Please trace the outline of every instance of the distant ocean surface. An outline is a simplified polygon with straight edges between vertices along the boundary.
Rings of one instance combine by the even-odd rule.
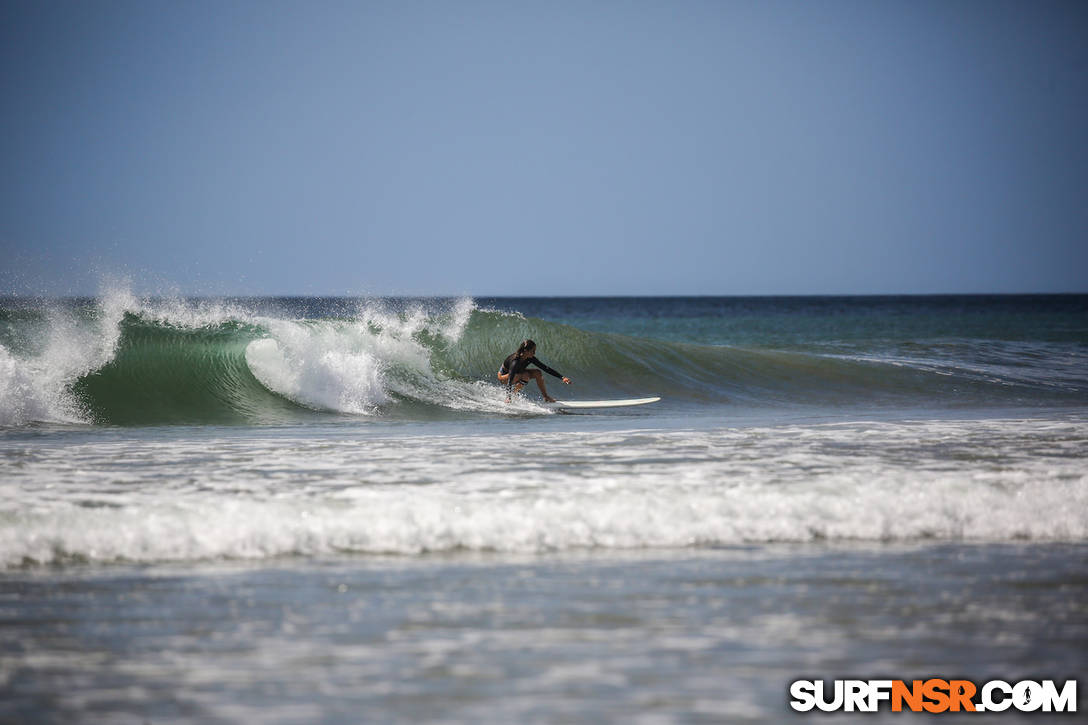
[[[1079,677],[1088,659],[1088,296],[524,298],[396,299],[310,298],[143,299],[118,289],[94,299],[0,301],[0,722],[210,722],[517,721],[775,722],[788,716],[788,683],[801,677]],[[539,358],[574,381],[570,387],[545,374],[549,392],[562,400],[662,396],[656,404],[567,415],[544,407],[532,383],[510,404],[495,371],[524,337],[536,340]]]

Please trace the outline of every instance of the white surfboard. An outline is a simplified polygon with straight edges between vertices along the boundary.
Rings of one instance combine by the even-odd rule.
[[[602,408],[621,407],[643,405],[660,401],[661,397],[646,397],[648,398],[604,400],[560,400],[550,403],[544,403],[545,406],[554,408],[567,409],[583,409]]]

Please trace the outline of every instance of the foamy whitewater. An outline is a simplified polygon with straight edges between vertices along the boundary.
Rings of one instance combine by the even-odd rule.
[[[1004,420],[814,424],[713,430],[619,430],[509,434],[495,429],[479,435],[376,435],[328,431],[317,440],[282,434],[211,439],[193,431],[179,432],[168,448],[158,441],[40,441],[6,452],[10,469],[3,484],[5,524],[0,542],[4,565],[129,561],[150,562],[364,553],[412,554],[461,551],[540,552],[563,550],[720,546],[757,542],[953,540],[996,541],[1081,541],[1088,537],[1088,481],[1083,456],[1088,438],[1088,421]]]
[[[1,721],[207,722],[626,720],[764,722],[783,717],[787,681],[808,674],[1002,676],[1080,674],[1088,644],[1088,296],[850,298],[224,299],[139,298],[122,287],[90,300],[0,300],[0,716]],[[524,337],[536,339],[539,358],[574,380],[572,387],[545,375],[550,394],[571,400],[662,395],[657,404],[566,415],[545,407],[532,384],[509,404],[495,370]]]

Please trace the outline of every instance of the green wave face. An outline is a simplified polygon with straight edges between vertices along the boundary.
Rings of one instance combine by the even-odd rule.
[[[902,405],[1084,403],[1088,395],[1084,367],[1075,361],[1056,372],[1052,357],[1018,343],[901,344],[899,354],[829,354],[819,350],[742,348],[640,337],[585,329],[508,312],[479,308],[470,300],[407,303],[359,302],[326,316],[297,316],[241,305],[155,304],[126,298],[100,300],[67,309],[4,310],[0,322],[0,425],[20,425],[43,420],[69,420],[111,425],[273,423],[338,417],[428,419],[469,415],[547,414],[532,403],[537,394],[531,385],[523,401],[508,406],[495,376],[500,363],[525,337],[537,341],[539,358],[575,381],[571,389],[546,376],[552,392],[584,398],[662,395],[670,406]]]
[[[116,354],[106,365],[78,379],[71,388],[87,415],[95,422],[122,425],[134,424],[282,422],[298,416],[299,406],[269,390],[254,377],[245,360],[245,347],[262,333],[258,328],[235,322],[227,322],[211,327],[192,329],[156,322],[146,322],[134,315],[126,315]]]
[[[585,330],[542,320],[480,310],[474,313],[461,341],[436,356],[448,369],[467,371],[472,375],[493,378],[498,362],[513,350],[519,340],[529,337],[538,343],[538,357],[596,391],[624,396],[652,394],[697,404],[796,405],[907,404],[945,402],[968,404],[1020,404],[1036,402],[1084,402],[1088,396],[1088,377],[1069,366],[1064,376],[1047,357],[1044,369],[1031,363],[1037,352],[1011,342],[1003,353],[995,355],[991,344],[973,344],[949,357],[946,343],[920,346],[909,357],[881,350],[873,353],[829,354],[824,350],[746,348],[672,341]]]

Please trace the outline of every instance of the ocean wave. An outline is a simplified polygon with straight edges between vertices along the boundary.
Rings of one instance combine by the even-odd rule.
[[[1088,399],[1083,350],[1066,347],[1056,351],[1043,343],[996,343],[992,341],[911,342],[869,353],[855,342],[850,351],[748,348],[656,339],[596,331],[478,305],[471,299],[402,301],[346,300],[318,315],[292,315],[273,304],[222,300],[137,299],[123,289],[79,305],[51,303],[30,309],[4,309],[0,341],[0,425],[16,426],[45,421],[130,425],[181,423],[278,423],[323,416],[431,418],[452,413],[505,414],[548,414],[528,396],[509,406],[494,377],[498,364],[524,337],[537,340],[541,358],[574,379],[583,398],[659,394],[670,404],[813,405],[1083,404]]]

